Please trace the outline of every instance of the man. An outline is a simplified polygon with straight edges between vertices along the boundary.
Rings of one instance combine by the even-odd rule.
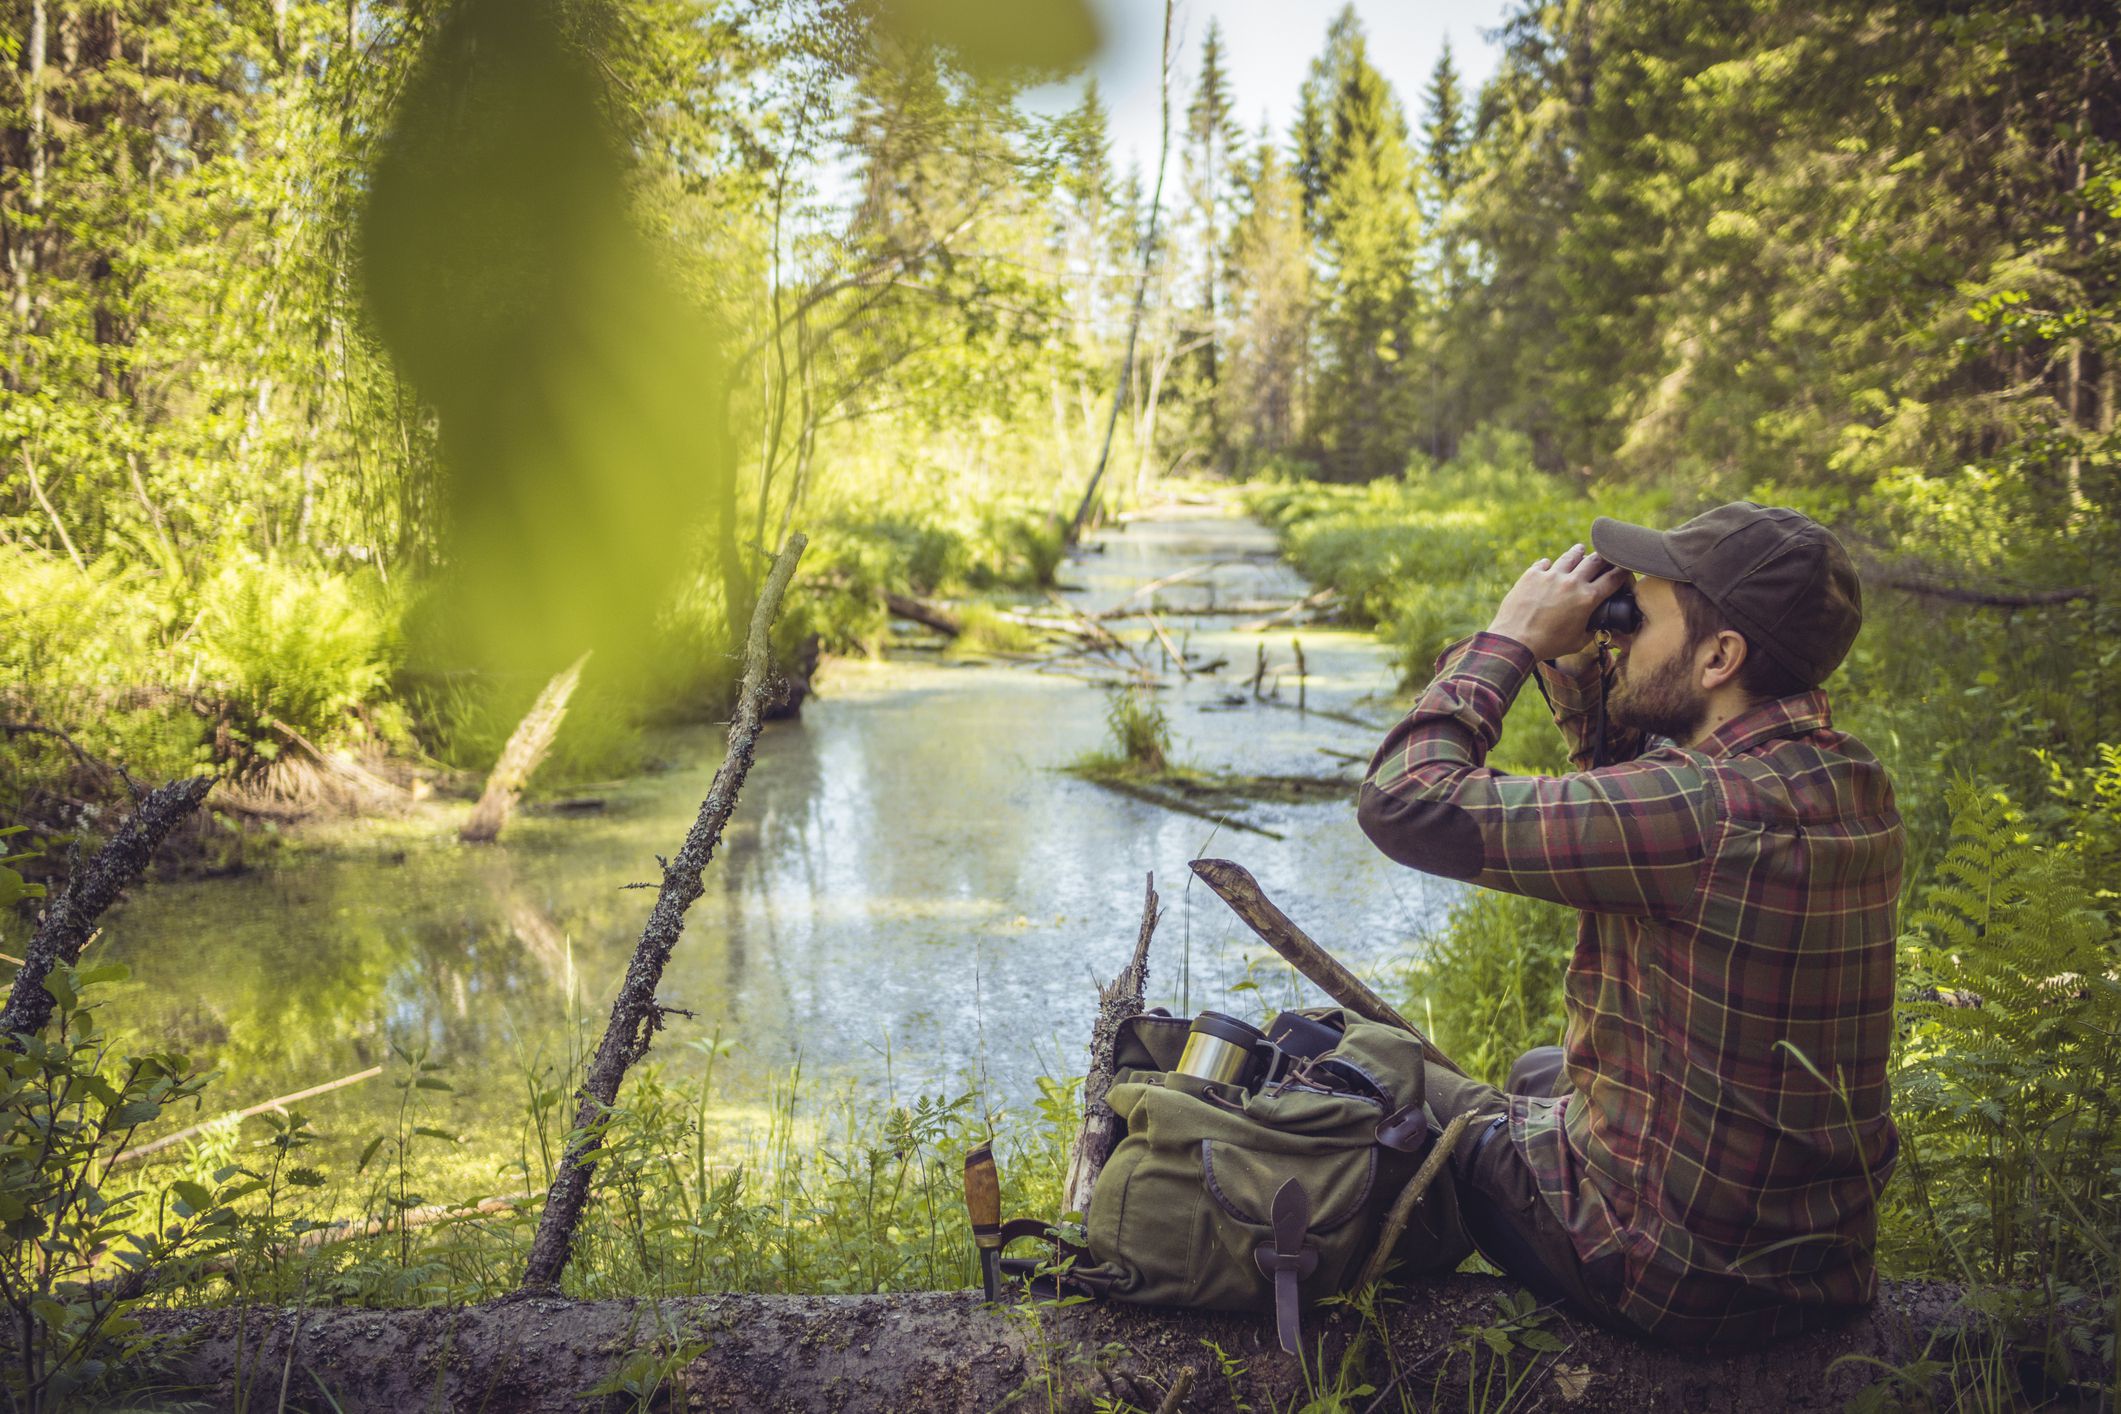
[[[1547,1301],[1564,1300],[1605,1323],[1682,1344],[1727,1345],[1819,1325],[1874,1296],[1875,1201],[1898,1152],[1886,1091],[1903,836],[1887,774],[1863,746],[1833,729],[1822,683],[1848,652],[1861,621],[1858,579],[1839,541],[1800,513],[1734,502],[1663,533],[1600,517],[1589,555],[1579,545],[1524,572],[1485,631],[1445,651],[1432,684],[1375,755],[1358,811],[1365,833],[1396,862],[1581,909],[1577,943],[1566,974],[1564,1044],[1523,1058],[1503,1091],[1431,1068],[1428,1095],[1439,1117],[1477,1115],[1453,1160],[1468,1227],[1484,1254]],[[1579,770],[1559,777],[1509,775],[1483,767],[1516,692],[1536,672]],[[1635,577],[1640,625],[1615,639],[1619,659],[1609,700],[1587,619]]]

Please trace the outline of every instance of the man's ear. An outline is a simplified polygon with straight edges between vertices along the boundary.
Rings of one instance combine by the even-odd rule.
[[[1725,629],[1716,633],[1708,643],[1708,656],[1699,663],[1700,685],[1703,691],[1713,691],[1726,683],[1734,681],[1747,658],[1749,645],[1742,635],[1734,630]]]

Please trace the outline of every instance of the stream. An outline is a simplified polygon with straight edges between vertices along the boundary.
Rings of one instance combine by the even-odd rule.
[[[1259,524],[1205,506],[1169,508],[1104,535],[1062,569],[1070,602],[1088,612],[1119,604],[1151,580],[1191,572],[1151,596],[1171,637],[1197,660],[1228,658],[1217,673],[1163,676],[1175,760],[1207,771],[1319,778],[1308,799],[1254,800],[1221,826],[1066,774],[1065,764],[1106,744],[1106,693],[1060,666],[955,659],[911,649],[880,662],[829,660],[799,721],[770,725],[733,821],[660,990],[666,1003],[691,1010],[658,1036],[651,1057],[673,1075],[697,1076],[713,1050],[718,1093],[762,1096],[801,1069],[802,1085],[869,1099],[977,1092],[991,1108],[1023,1110],[1041,1077],[1079,1074],[1097,989],[1130,955],[1150,870],[1166,907],[1150,956],[1149,1000],[1181,1012],[1213,1007],[1251,1016],[1320,995],[1295,979],[1185,867],[1202,853],[1239,860],[1296,922],[1356,970],[1387,986],[1419,936],[1438,922],[1460,886],[1392,865],[1361,836],[1352,807],[1362,765],[1393,715],[1391,663],[1371,634],[1314,626],[1245,632],[1222,605],[1296,601],[1309,591]],[[594,1043],[654,893],[621,886],[657,878],[656,857],[681,841],[721,755],[721,729],[698,726],[656,739],[667,768],[601,790],[593,813],[521,812],[496,847],[458,846],[452,812],[291,849],[251,874],[143,886],[112,917],[98,954],[129,964],[132,978],[109,991],[104,1021],[136,1043],[176,1049],[221,1067],[215,1107],[243,1106],[390,1061],[393,1043],[437,1063],[452,1092],[429,1096],[484,1171],[514,1147],[528,1080]],[[400,1095],[385,1077],[345,1088],[301,1106],[323,1132],[351,1142],[387,1127]],[[1143,617],[1112,625],[1154,667],[1164,657]],[[1306,669],[1299,712],[1292,639],[1301,639]],[[1269,657],[1260,701],[1250,687],[1261,644]]]

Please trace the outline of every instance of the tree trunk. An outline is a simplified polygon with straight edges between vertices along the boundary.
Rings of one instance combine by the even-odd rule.
[[[549,751],[564,720],[569,702],[590,654],[584,653],[548,683],[511,735],[488,778],[480,799],[458,835],[464,843],[487,843],[495,841],[509,819],[524,788]]]
[[[1182,1407],[1191,1414],[1296,1406],[1335,1369],[1358,1329],[1346,1307],[1319,1308],[1308,1324],[1325,1349],[1307,1375],[1275,1348],[1271,1318],[1094,1303],[1072,1307],[984,1305],[975,1291],[862,1296],[713,1296],[583,1303],[541,1298],[452,1309],[218,1309],[137,1311],[146,1335],[173,1338],[157,1393],[230,1408],[241,1374],[271,1408],[287,1371],[286,1406],[386,1413],[407,1409],[579,1414],[583,1393],[630,1366],[643,1407],[775,1411],[990,1411],[1014,1397],[1039,1410],[1089,1411],[1099,1397],[1154,1411],[1188,1369],[1194,1381]],[[1936,1353],[1950,1359],[1954,1331],[1970,1325],[1958,1287],[1887,1281],[1876,1307],[1847,1326],[1715,1358],[1665,1349],[1552,1315],[1540,1326],[1568,1344],[1549,1356],[1516,1345],[1498,1358],[1478,1332],[1499,1322],[1497,1301],[1515,1288],[1499,1278],[1460,1275],[1413,1285],[1385,1315],[1390,1360],[1372,1337],[1356,1361],[1378,1393],[1338,1407],[1387,1409],[1468,1407],[1468,1383],[1511,1408],[1647,1414],[1651,1411],[1834,1411],[1862,1389],[1890,1377],[1872,1361],[1895,1367],[1922,1358],[1927,1338],[1944,1330]],[[1524,1386],[1503,1402],[1511,1375]],[[1206,1342],[1226,1353],[1229,1373]]]
[[[1119,411],[1133,377],[1136,349],[1155,252],[1162,189],[1164,184],[1169,143],[1169,67],[1171,59],[1172,0],[1165,0],[1160,76],[1161,122],[1162,137],[1157,173],[1147,227],[1141,250],[1141,269],[1131,315],[1125,353],[1095,469],[1066,535],[1068,545],[1078,543],[1095,503],[1097,491],[1108,464]]]

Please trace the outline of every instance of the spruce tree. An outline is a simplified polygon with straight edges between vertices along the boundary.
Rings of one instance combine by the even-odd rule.
[[[1416,306],[1413,254],[1423,228],[1414,193],[1415,170],[1403,114],[1384,77],[1369,63],[1360,31],[1349,36],[1342,84],[1335,95],[1327,186],[1318,208],[1322,264],[1321,360],[1311,427],[1324,471],[1337,479],[1357,480],[1398,473],[1404,466],[1413,436],[1415,409],[1411,372]]]
[[[1244,187],[1244,212],[1233,232],[1229,291],[1230,342],[1226,371],[1220,391],[1225,410],[1224,422],[1239,463],[1250,468],[1295,449],[1302,435],[1312,297],[1310,240],[1304,226],[1302,190],[1263,125]]]
[[[1221,343],[1224,338],[1221,298],[1228,253],[1234,158],[1239,136],[1231,116],[1233,103],[1225,68],[1219,23],[1211,20],[1204,38],[1200,74],[1187,114],[1185,158],[1189,237],[1196,246],[1197,305],[1191,318],[1188,342],[1198,343],[1198,385],[1196,402],[1211,455],[1220,457],[1224,440],[1218,412]]]
[[[1302,193],[1304,216],[1314,238],[1321,234],[1320,213],[1336,166],[1335,125],[1334,113],[1337,97],[1346,81],[1351,59],[1363,33],[1352,2],[1345,5],[1328,27],[1325,49],[1312,61],[1299,93],[1299,110],[1293,140],[1295,151],[1294,175]]]
[[[1455,194],[1465,177],[1464,160],[1466,142],[1463,92],[1447,39],[1424,94],[1423,132],[1424,160],[1444,200]]]

